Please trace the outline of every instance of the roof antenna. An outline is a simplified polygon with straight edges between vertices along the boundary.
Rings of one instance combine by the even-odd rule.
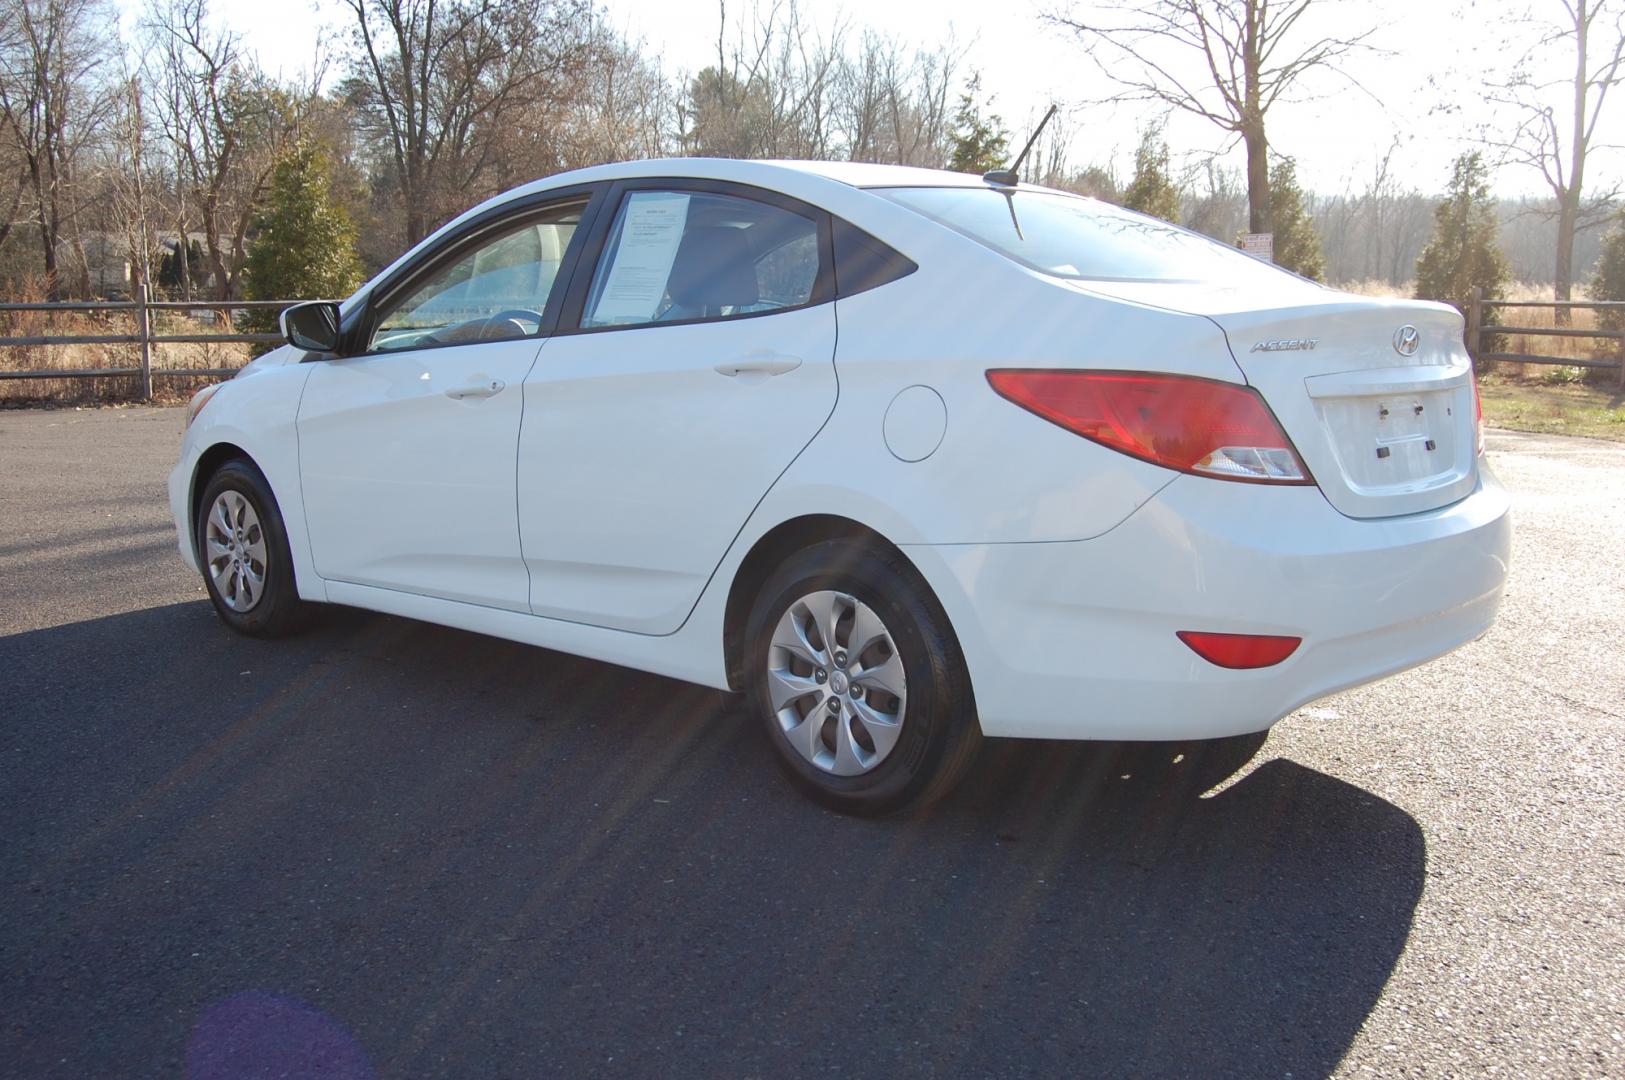
[[[1019,170],[1042,131],[1057,110],[1057,106],[1053,102],[1012,165],[1007,168],[991,170],[983,174],[983,181],[993,184],[1012,186],[1019,184]]]

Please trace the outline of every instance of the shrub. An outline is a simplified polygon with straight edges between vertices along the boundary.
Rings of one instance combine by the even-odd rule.
[[[1304,206],[1302,192],[1296,181],[1294,159],[1281,157],[1275,163],[1270,176],[1270,212],[1273,235],[1273,259],[1276,264],[1317,282],[1324,280],[1325,262],[1320,239]]]
[[[361,281],[362,270],[355,246],[355,229],[345,210],[330,197],[328,160],[315,145],[301,141],[285,152],[275,166],[264,205],[252,218],[253,239],[243,273],[245,297],[251,300],[341,298],[352,292]],[[245,322],[258,332],[275,330],[275,313],[255,310]]]
[[[984,119],[976,100],[980,87],[980,76],[973,76],[961,98],[955,114],[951,140],[950,169],[957,172],[980,174],[1006,166],[1008,153],[1007,137],[1002,127],[1001,119],[995,114]]]
[[[1448,302],[1466,313],[1475,289],[1482,289],[1486,300],[1503,298],[1508,276],[1507,262],[1498,245],[1498,225],[1495,205],[1488,190],[1488,170],[1478,152],[1470,152],[1455,159],[1447,195],[1435,211],[1435,230],[1417,262],[1417,298]],[[1483,352],[1500,351],[1500,341],[1485,337]],[[1491,321],[1493,308],[1484,308],[1484,321]]]
[[[1601,301],[1625,301],[1625,210],[1616,216],[1612,227],[1604,239],[1587,291],[1591,299]],[[1601,327],[1616,331],[1625,330],[1625,312],[1615,311],[1599,311],[1598,323]]]
[[[1179,192],[1169,175],[1169,151],[1158,130],[1149,129],[1144,132],[1135,156],[1135,173],[1128,187],[1124,190],[1122,205],[1133,210],[1174,223],[1178,223],[1180,206]]]

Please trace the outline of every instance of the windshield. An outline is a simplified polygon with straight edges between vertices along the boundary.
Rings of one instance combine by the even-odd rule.
[[[1182,282],[1211,281],[1232,284],[1244,279],[1277,279],[1283,271],[1208,238],[1170,224],[1092,199],[1043,191],[1005,191],[992,188],[936,187],[871,189],[874,193],[915,211],[1029,267],[1053,275],[1075,279]]]

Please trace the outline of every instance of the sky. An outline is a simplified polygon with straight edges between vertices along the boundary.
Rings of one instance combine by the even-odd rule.
[[[1453,157],[1474,146],[1484,125],[1505,125],[1509,117],[1484,102],[1480,72],[1506,65],[1521,34],[1511,19],[1530,5],[1555,9],[1558,0],[1321,0],[1303,30],[1347,33],[1374,27],[1369,49],[1343,63],[1347,78],[1330,75],[1312,81],[1298,100],[1282,101],[1267,119],[1272,147],[1297,159],[1300,183],[1321,195],[1365,188],[1379,159],[1397,144],[1392,167],[1403,185],[1432,193],[1443,189]],[[1225,165],[1240,169],[1245,159],[1217,128],[1199,119],[1166,114],[1143,104],[1094,105],[1113,90],[1075,42],[1039,17],[1068,0],[797,0],[804,20],[814,27],[845,26],[853,37],[865,27],[930,47],[950,39],[963,48],[962,71],[979,71],[983,90],[1018,144],[1051,102],[1061,103],[1072,126],[1071,152],[1075,165],[1112,163],[1121,178],[1130,175],[1141,128],[1163,122],[1177,169],[1196,171],[1217,152]],[[333,0],[211,0],[215,20],[237,33],[266,68],[290,76],[307,67],[323,41],[330,47],[346,39],[343,11]],[[718,0],[606,0],[610,22],[660,57],[667,75],[697,71],[715,57],[719,10]],[[1496,191],[1509,196],[1550,194],[1534,171],[1503,167],[1493,176]],[[1625,144],[1625,92],[1612,100],[1597,141]],[[1625,152],[1596,155],[1591,177],[1604,184],[1625,174]],[[126,42],[134,41],[134,24],[146,0],[119,0]],[[745,0],[729,0],[730,22],[748,6]],[[1539,75],[1562,78],[1556,62]]]

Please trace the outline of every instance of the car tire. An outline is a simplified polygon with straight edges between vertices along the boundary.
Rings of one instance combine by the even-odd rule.
[[[227,625],[243,635],[266,638],[284,636],[308,626],[312,605],[302,602],[298,595],[285,527],[276,501],[263,475],[250,462],[241,459],[225,462],[209,477],[198,505],[194,541],[207,591],[217,613]]]
[[[747,705],[760,721],[781,767],[799,788],[823,805],[847,814],[876,816],[929,805],[946,794],[968,769],[982,741],[973,693],[963,656],[944,612],[915,568],[899,553],[843,539],[816,544],[791,555],[762,585],[746,624],[745,684]]]

